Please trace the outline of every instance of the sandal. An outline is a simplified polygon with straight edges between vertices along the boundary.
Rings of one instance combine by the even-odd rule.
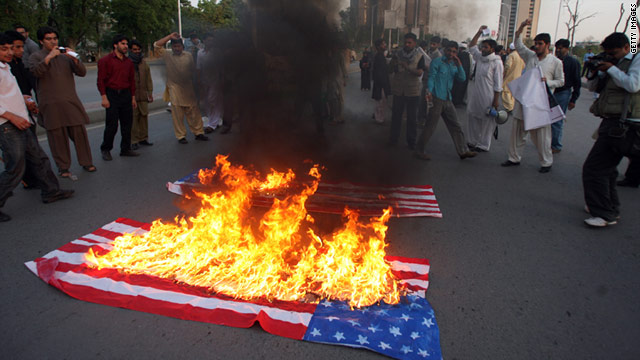
[[[94,172],[98,169],[93,165],[88,165],[90,166],[82,166],[83,169],[88,172]]]
[[[68,169],[60,169],[59,172],[59,176],[63,178],[69,178],[73,175],[72,174]]]

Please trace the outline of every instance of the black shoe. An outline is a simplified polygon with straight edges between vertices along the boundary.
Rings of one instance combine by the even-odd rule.
[[[103,160],[107,161],[111,161],[112,159],[112,157],[109,151],[105,150],[102,150],[102,156]]]
[[[42,199],[43,203],[47,204],[50,203],[60,200],[69,198],[74,194],[74,190],[66,190],[60,189],[49,195],[44,196]]]
[[[137,143],[140,145],[147,146],[151,146],[154,144],[152,143],[147,140],[144,140]]]
[[[129,157],[136,157],[140,155],[140,154],[134,151],[130,150],[125,150],[120,152],[120,156]]]
[[[540,166],[539,172],[542,173],[546,173],[550,172],[551,168],[551,166],[542,166],[541,168]]]
[[[195,136],[195,140],[202,141],[208,141],[209,139],[206,135],[202,134],[199,134]]]
[[[501,162],[501,166],[505,167],[518,166],[520,165],[520,162],[513,162],[509,160],[506,161],[502,163]]]
[[[209,126],[205,127],[204,130],[205,134],[213,133],[215,130],[215,129]]]
[[[0,210],[0,222],[6,222],[11,220],[11,217],[8,215],[4,213],[3,214]]]
[[[139,148],[139,147],[138,143],[134,143],[132,144],[131,145],[131,150],[138,150]]]
[[[186,138],[182,138],[177,141],[181,144],[187,144],[188,142]]]
[[[627,187],[638,188],[640,184],[637,182],[632,181],[626,178],[617,182],[617,185],[623,187]]]
[[[472,158],[478,155],[477,154],[477,153],[473,151],[468,151],[464,153],[459,155],[460,159],[463,160],[467,158]]]

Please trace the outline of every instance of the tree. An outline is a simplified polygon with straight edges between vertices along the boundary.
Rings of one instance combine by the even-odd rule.
[[[571,8],[570,0],[565,0],[565,5],[564,5],[567,9],[569,13],[570,17],[569,21],[565,23],[567,27],[568,33],[567,39],[570,39],[570,50],[574,49],[573,48],[575,32],[576,28],[585,20],[593,17],[598,13],[594,13],[584,17],[580,17],[579,13],[580,9],[579,6],[580,0],[576,0],[573,10]]]
[[[80,43],[88,40],[95,41],[99,40],[100,24],[104,24],[108,19],[107,11],[109,6],[109,0],[48,0],[49,11],[47,24],[57,29],[65,45],[74,48]]]
[[[30,37],[34,40],[37,40],[36,35],[37,29],[44,24],[45,24],[49,15],[49,11],[45,1],[41,0],[15,0],[13,1],[3,1],[0,6],[0,29],[4,30],[13,28],[14,24],[19,24],[25,26],[30,33]]]
[[[154,41],[163,37],[172,31],[175,25],[174,19],[177,13],[177,5],[175,1],[171,0],[139,0],[135,1],[125,0],[111,0],[111,17],[113,21],[111,34],[119,33],[136,39],[144,45],[149,45]]]

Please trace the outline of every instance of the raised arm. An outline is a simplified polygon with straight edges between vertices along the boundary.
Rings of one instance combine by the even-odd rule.
[[[468,45],[469,48],[474,46],[478,44],[477,43],[484,30],[488,28],[486,25],[482,25],[474,36],[471,41]]]
[[[162,48],[168,42],[172,39],[180,39],[180,35],[176,32],[174,32],[154,42],[154,46]]]
[[[531,25],[531,19],[527,19],[522,22],[515,35],[514,44],[518,53],[525,62],[526,63],[529,58],[537,56],[535,52],[525,46],[522,40],[521,35],[525,27]]]

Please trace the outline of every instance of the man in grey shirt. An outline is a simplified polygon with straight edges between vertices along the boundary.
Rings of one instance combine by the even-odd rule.
[[[40,48],[36,42],[29,37],[29,33],[24,26],[20,24],[15,24],[14,29],[19,33],[26,39],[24,43],[24,47],[23,60],[25,68],[29,69],[30,65],[29,61],[30,55],[40,50]]]

